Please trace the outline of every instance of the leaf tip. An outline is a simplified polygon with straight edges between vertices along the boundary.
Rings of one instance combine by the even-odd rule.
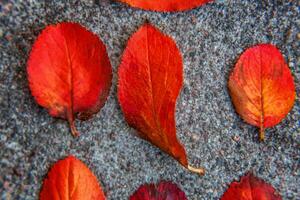
[[[205,169],[201,167],[197,168],[191,167],[193,166],[188,165],[187,169],[192,172],[196,173],[202,176],[205,175]]]
[[[151,24],[148,18],[146,18],[144,22],[144,24]]]

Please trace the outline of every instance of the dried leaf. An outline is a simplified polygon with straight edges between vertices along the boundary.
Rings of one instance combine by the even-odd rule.
[[[158,185],[152,184],[147,184],[140,186],[138,190],[130,197],[130,200],[187,200],[187,198],[182,190],[175,184],[171,182],[167,181],[161,181]]]
[[[130,6],[146,10],[158,11],[163,12],[171,12],[182,11],[192,9],[200,6],[213,0],[155,0],[120,0],[118,1],[126,3]]]
[[[44,180],[42,188],[40,195],[40,200],[105,200],[104,194],[94,174],[88,169],[86,165],[79,160],[73,156],[68,156],[68,157],[55,163],[52,167],[46,178]]]
[[[223,195],[220,200],[274,200],[281,200],[281,197],[275,190],[271,185],[256,177],[250,173],[249,173],[242,177],[240,182],[232,182],[227,190]]]
[[[149,24],[145,24],[131,37],[123,54],[122,61],[119,70],[118,98],[123,112],[128,123],[133,127],[138,130],[139,134],[143,139],[147,140],[175,158],[185,167],[195,171],[195,169],[189,166],[184,148],[178,141],[176,135],[175,121],[174,116],[176,100],[182,86],[183,76],[182,57],[174,41],[169,37],[163,34],[156,28]],[[199,169],[198,173],[203,173],[203,169]]]
[[[74,119],[76,114],[79,119],[88,119],[102,108],[107,98],[111,84],[112,74],[111,67],[105,46],[97,36],[80,25],[75,23],[65,22],[55,25],[50,25],[46,27],[38,37],[32,48],[28,62],[27,68],[29,84],[32,94],[39,105],[47,108],[51,116],[64,118],[69,121],[73,136],[79,135],[74,124]]]
[[[270,44],[261,44],[250,48],[243,53],[239,59],[229,79],[228,85],[231,97],[236,110],[247,123],[255,126],[260,127],[260,134],[259,136],[260,140],[264,140],[264,129],[270,127],[274,126],[280,122],[288,113],[292,109],[295,98],[295,88],[292,75],[279,50],[274,46]]]

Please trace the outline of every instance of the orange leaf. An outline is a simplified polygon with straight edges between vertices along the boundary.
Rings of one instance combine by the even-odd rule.
[[[158,185],[152,184],[147,184],[140,186],[138,190],[132,195],[131,195],[129,200],[187,200],[185,193],[175,184],[169,181],[161,181]]]
[[[213,0],[118,0],[125,3],[126,3],[131,6],[134,7],[142,9],[155,11],[166,12],[170,12],[187,10],[195,8],[204,4]]]
[[[223,195],[220,200],[281,200],[281,196],[280,195],[276,193],[275,189],[271,185],[256,177],[250,173],[249,173],[242,177],[240,182],[232,182],[227,190]]]
[[[73,156],[68,156],[68,157],[55,163],[52,167],[46,178],[44,180],[42,188],[40,195],[40,200],[105,200],[104,194],[94,174],[87,168],[85,164]]]
[[[264,129],[270,127],[274,126],[280,122],[288,113],[292,109],[295,98],[295,87],[291,73],[280,51],[274,46],[270,44],[261,44],[248,49],[244,52],[239,59],[229,79],[228,85],[233,103],[237,111],[245,121],[254,126],[260,127],[260,140],[264,140]]]
[[[51,116],[68,119],[73,135],[78,135],[74,125],[75,113],[79,119],[87,119],[102,108],[107,98],[111,84],[112,74],[111,66],[107,55],[105,46],[97,36],[80,25],[75,23],[66,22],[55,25],[50,25],[46,27],[38,37],[33,46],[30,55],[27,66],[28,77],[30,89],[38,104],[48,109]]]
[[[119,73],[118,98],[123,112],[128,123],[139,131],[139,135],[172,156],[184,166],[193,170],[188,164],[186,153],[183,146],[177,141],[174,114],[176,100],[182,86],[183,76],[182,57],[174,41],[169,37],[163,34],[156,28],[149,24],[145,24],[131,37],[123,54],[122,61],[119,68]],[[203,173],[203,169],[200,169],[199,173]]]

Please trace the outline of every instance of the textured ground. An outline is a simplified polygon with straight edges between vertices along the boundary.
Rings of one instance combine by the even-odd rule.
[[[173,180],[183,189],[191,200],[208,199],[218,199],[226,189],[228,183],[250,170],[273,185],[285,199],[300,199],[300,104],[299,100],[300,88],[300,5],[294,0],[251,0],[218,0],[205,6],[186,12],[171,14],[150,12],[132,9],[122,4],[101,0],[96,2],[82,1],[65,2],[19,1],[14,2],[5,0],[0,2],[0,173],[0,199],[37,199],[42,181],[51,165],[56,161],[70,154],[74,154],[88,165],[101,182],[108,199],[125,199],[144,182],[156,182],[162,179]],[[67,122],[50,117],[46,110],[37,105],[30,94],[26,76],[26,62],[32,43],[39,33],[46,25],[66,20],[76,21],[87,27],[101,37],[106,45],[114,71],[113,84],[109,98],[104,108],[91,120],[84,122],[77,122],[77,126],[82,135],[78,138],[72,138]],[[184,58],[184,86],[177,104],[177,124],[178,136],[188,152],[190,163],[195,166],[203,166],[208,170],[204,178],[184,170],[176,161],[148,143],[135,136],[134,131],[126,124],[117,101],[116,93],[117,71],[121,55],[128,39],[146,19],[176,40]],[[294,76],[298,98],[292,111],[282,123],[266,131],[266,143],[259,143],[257,139],[257,129],[243,122],[235,112],[230,100],[226,85],[229,73],[239,55],[248,47],[261,42],[271,42],[280,48]]]

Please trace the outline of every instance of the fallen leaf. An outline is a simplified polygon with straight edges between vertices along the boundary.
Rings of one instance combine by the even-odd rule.
[[[119,68],[119,73],[118,98],[123,112],[128,123],[133,127],[138,130],[140,136],[144,139],[149,141],[176,159],[185,167],[192,171],[197,170],[189,166],[184,148],[177,139],[176,135],[175,120],[174,116],[176,100],[182,87],[183,77],[183,66],[181,54],[173,40],[169,37],[163,34],[157,29],[150,24],[146,23],[131,37],[123,54],[122,61]],[[200,168],[198,172],[201,174],[205,172]]]
[[[241,55],[229,79],[228,85],[231,97],[236,110],[247,123],[261,128],[259,136],[260,140],[264,140],[264,132],[265,128],[271,127],[277,124],[286,116],[293,106],[295,98],[295,88],[292,75],[279,50],[274,46],[270,44],[262,44],[255,46],[248,49]]]
[[[147,184],[140,186],[138,190],[132,195],[130,196],[130,200],[187,200],[187,197],[186,197],[184,192],[175,184],[171,182],[167,181],[161,181],[158,185],[152,184]]]
[[[110,62],[104,44],[97,36],[77,23],[65,22],[55,25],[50,25],[46,27],[38,37],[33,45],[27,65],[27,69],[29,84],[32,94],[39,105],[48,109],[51,116],[64,118],[68,120],[71,128],[73,136],[79,135],[74,124],[74,120],[76,116],[80,119],[84,120],[90,118],[93,114],[98,112],[103,106],[107,98],[111,84],[112,72]]]
[[[40,200],[105,200],[104,194],[94,174],[90,171],[86,165],[79,160],[73,156],[68,156],[68,157],[55,163],[52,167],[46,178],[44,180],[42,188],[40,195]]]
[[[140,8],[140,9],[156,11],[165,12],[171,12],[182,11],[192,9],[200,6],[213,0],[155,0],[119,0],[119,1],[127,4],[133,7]]]
[[[247,173],[246,175],[241,178],[240,182],[232,182],[227,190],[223,195],[220,200],[281,200],[281,197],[275,190],[271,185],[256,177],[250,173]]]

